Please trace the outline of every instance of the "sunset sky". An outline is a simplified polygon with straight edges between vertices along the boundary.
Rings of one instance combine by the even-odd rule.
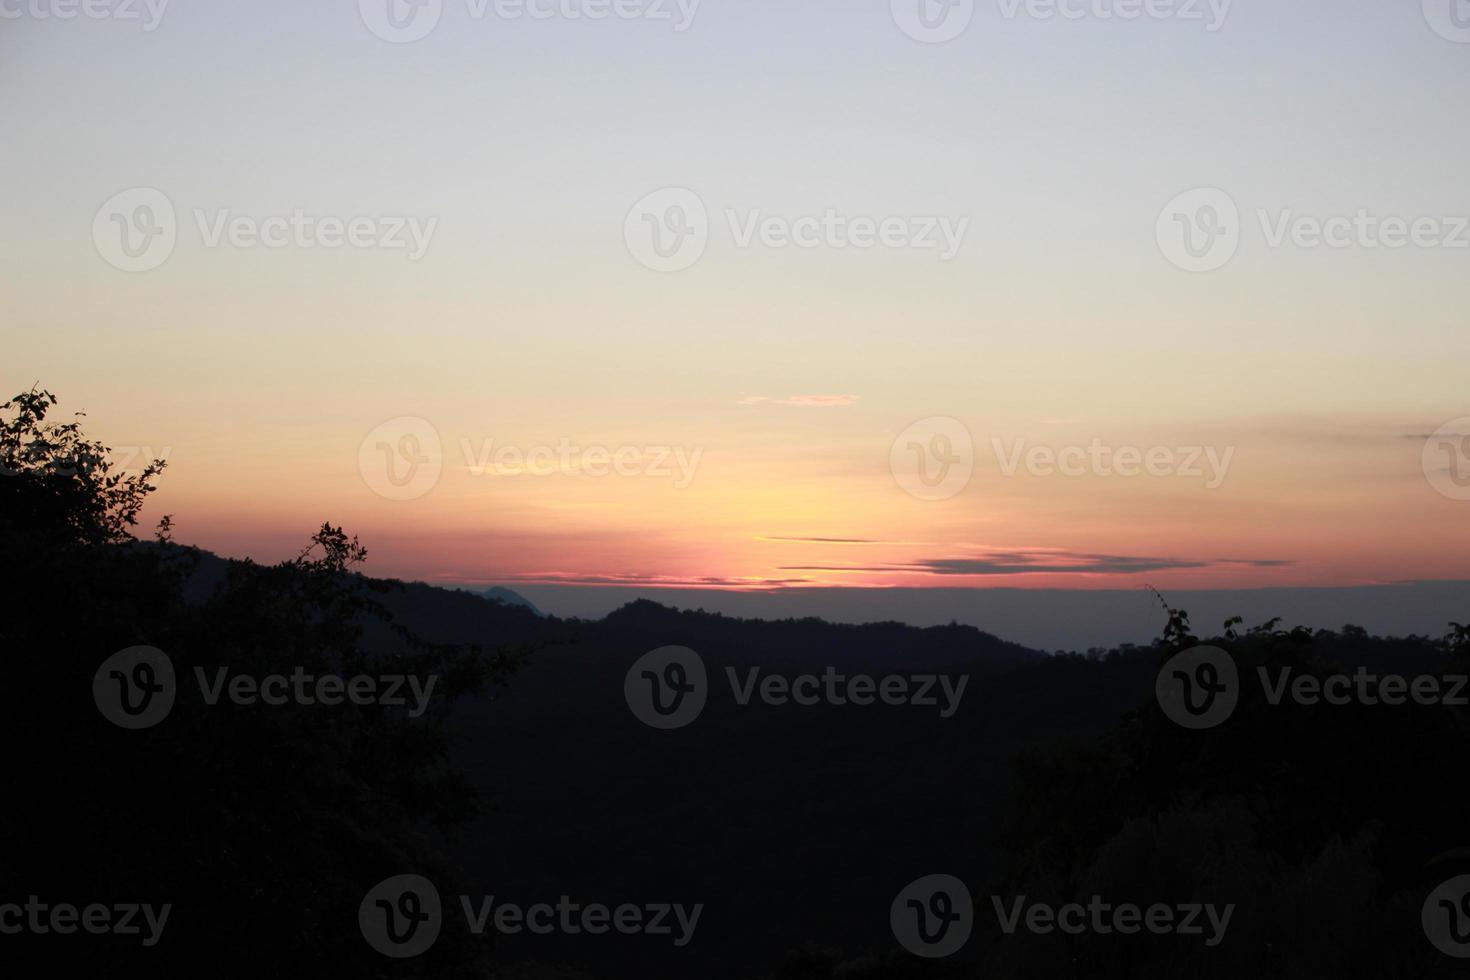
[[[445,0],[438,28],[414,44],[375,37],[355,1],[170,4],[154,30],[115,20],[0,19],[0,256],[6,270],[0,380],[6,396],[39,382],[110,445],[166,452],[169,465],[146,519],[173,514],[177,538],[227,555],[274,559],[294,553],[322,520],[343,525],[369,547],[371,573],[453,583],[566,583],[743,587],[838,585],[1232,588],[1466,578],[1470,508],[1426,461],[1426,438],[1470,416],[1470,231],[1463,247],[1273,247],[1257,214],[1455,219],[1470,214],[1470,132],[1459,104],[1470,82],[1470,45],[1438,34],[1417,2],[1237,0],[1217,31],[1194,21],[1006,18],[1003,4],[980,2],[965,33],[939,45],[906,36],[885,0],[704,0],[685,31],[666,21],[474,18],[463,0]],[[969,219],[962,247],[948,262],[935,249],[742,246],[725,212],[795,219],[833,210],[848,218]],[[435,223],[427,249],[211,246],[194,213],[261,219],[297,211],[319,217],[402,216]],[[1221,188],[1240,208],[1239,252],[1219,270],[1192,274],[1173,265],[1155,234],[1162,209],[1191,188]],[[664,187],[692,190],[709,210],[708,250],[688,270],[661,273],[641,265],[624,235],[630,208]],[[177,211],[177,246],[157,269],[127,273],[111,263],[93,235],[100,208],[132,187],[159,190]],[[1090,446],[1213,452],[1228,468],[1202,476],[1006,471],[1007,452]],[[907,493],[891,455],[904,430],[931,418],[958,420],[973,443],[971,480],[946,500]],[[397,449],[405,418],[425,420],[437,441],[437,480],[413,499],[395,500],[369,464],[381,440]],[[490,462],[494,447],[627,447],[625,474],[590,475],[585,457],[541,475]]]

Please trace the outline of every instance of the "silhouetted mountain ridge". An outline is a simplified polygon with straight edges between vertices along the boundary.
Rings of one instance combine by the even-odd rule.
[[[962,624],[919,628],[891,620],[858,625],[831,623],[816,617],[769,620],[734,617],[701,609],[681,609],[645,599],[631,601],[599,620],[562,619],[543,614],[511,590],[498,587],[480,592],[396,579],[379,579],[360,573],[348,573],[381,589],[381,600],[401,624],[436,642],[497,644],[526,642],[559,643],[576,636],[592,635],[605,645],[611,638],[648,645],[642,652],[669,645],[686,645],[701,653],[742,662],[759,658],[788,662],[832,660],[848,669],[932,669],[976,662],[1021,663],[1047,655]],[[232,560],[201,549],[190,549],[199,558],[183,587],[191,602],[205,601],[224,580]],[[364,623],[368,638],[383,643],[387,637],[377,624]],[[127,546],[147,552],[161,547],[154,542],[140,542]]]
[[[699,610],[680,610],[642,598],[626,604],[601,620],[589,623],[589,629],[600,634],[612,633],[651,644],[650,649],[667,645],[687,645],[702,655],[711,654],[739,661],[762,659],[787,662],[828,661],[849,669],[896,669],[939,668],[969,663],[1014,664],[1040,659],[1046,654],[1001,639],[970,626],[954,624],[934,627],[917,627],[893,621],[857,625],[832,623],[816,618],[769,620],[741,618]]]

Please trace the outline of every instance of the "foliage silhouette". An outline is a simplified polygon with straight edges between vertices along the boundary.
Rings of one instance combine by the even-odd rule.
[[[395,622],[385,603],[402,585],[367,580],[356,572],[367,551],[340,528],[324,523],[299,556],[276,565],[231,561],[204,595],[193,595],[203,555],[172,543],[172,520],[161,520],[156,543],[138,543],[131,533],[162,461],[131,475],[116,472],[106,447],[85,437],[78,422],[50,423],[51,393],[35,389],[12,398],[0,434],[0,592],[6,604],[0,627],[12,694],[0,725],[7,746],[26,746],[0,774],[0,895],[36,895],[50,902],[173,904],[164,940],[151,950],[120,936],[6,936],[0,946],[0,973],[26,976],[33,956],[50,976],[69,966],[88,976],[484,976],[485,945],[449,929],[429,955],[395,964],[369,949],[357,927],[355,908],[369,888],[390,875],[411,872],[455,880],[443,856],[451,832],[477,811],[479,795],[451,762],[450,705],[507,679],[524,651],[430,642]],[[195,684],[223,670],[229,675],[437,675],[433,699],[422,718],[393,706],[205,703]],[[180,691],[169,717],[148,730],[126,731],[105,720],[91,700],[92,674],[112,652],[141,643],[168,654]]]

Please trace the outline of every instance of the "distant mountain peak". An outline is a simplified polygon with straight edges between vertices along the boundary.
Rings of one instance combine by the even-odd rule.
[[[483,590],[480,594],[486,598],[506,604],[523,607],[540,616],[545,616],[534,604],[513,590],[499,586],[495,586]]]

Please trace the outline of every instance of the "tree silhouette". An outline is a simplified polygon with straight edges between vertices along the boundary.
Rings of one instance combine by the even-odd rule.
[[[80,421],[48,422],[56,397],[36,387],[7,401],[0,429],[0,646],[6,653],[8,699],[0,718],[0,739],[19,750],[0,771],[0,896],[33,895],[77,903],[171,903],[175,908],[163,940],[151,949],[119,937],[6,936],[0,946],[0,975],[52,975],[69,966],[88,976],[483,976],[484,945],[450,928],[431,952],[411,962],[388,961],[368,947],[357,928],[356,909],[366,891],[385,877],[410,871],[454,882],[438,843],[477,810],[479,795],[449,761],[451,704],[507,677],[519,651],[429,642],[398,624],[383,601],[398,584],[367,580],[356,572],[367,550],[339,527],[324,523],[298,557],[275,565],[230,561],[212,583],[201,579],[201,552],[172,543],[173,521],[161,520],[156,542],[138,542],[131,532],[163,463],[156,460],[132,476],[117,472],[107,447],[84,436]],[[196,680],[225,674],[437,677],[430,708],[417,718],[393,704],[207,703]],[[165,719],[147,730],[127,731],[107,720],[93,702],[93,676],[109,654],[140,644],[164,652],[176,676],[178,699]]]

